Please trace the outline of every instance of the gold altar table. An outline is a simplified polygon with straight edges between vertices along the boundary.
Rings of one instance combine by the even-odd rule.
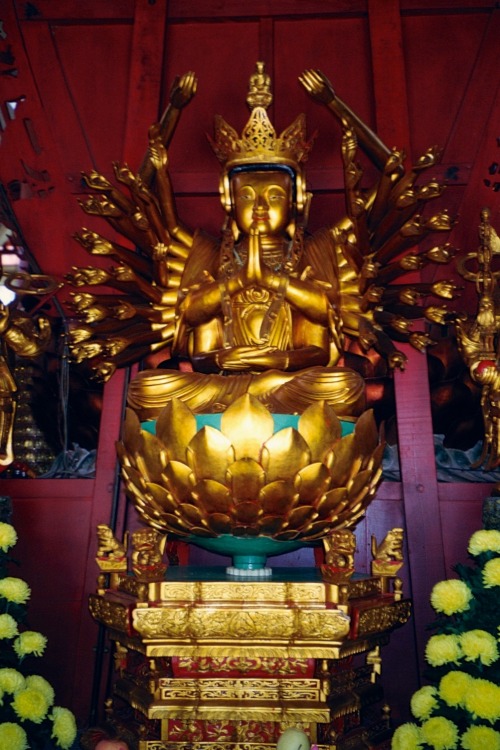
[[[403,598],[398,577],[355,575],[339,584],[322,580],[320,568],[274,568],[271,580],[232,579],[223,568],[169,567],[165,580],[146,582],[124,572],[101,573],[97,593],[89,598],[90,614],[104,626],[115,647],[115,678],[111,712],[115,720],[124,710],[136,728],[140,750],[254,750],[270,750],[284,729],[295,726],[304,730],[319,749],[340,750],[388,747],[389,720],[378,679],[381,669],[381,648],[388,644],[391,631],[408,621],[412,604]]]

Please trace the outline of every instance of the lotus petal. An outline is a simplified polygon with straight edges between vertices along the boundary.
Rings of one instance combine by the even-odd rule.
[[[347,483],[347,490],[349,498],[349,503],[351,507],[362,500],[370,489],[370,482],[372,474],[370,470],[361,471]]]
[[[379,437],[373,413],[371,409],[362,413],[356,422],[355,433],[359,453],[364,456],[369,456],[379,442]]]
[[[289,427],[279,431],[267,440],[262,450],[261,462],[265,470],[268,481],[273,481],[293,477],[297,471],[310,463],[310,451],[303,437],[294,429]]]
[[[299,495],[299,505],[308,504],[315,504],[318,499],[327,491],[330,485],[330,474],[327,468],[323,463],[315,462],[299,470],[295,478],[295,486]]]
[[[238,537],[255,537],[259,535],[259,530],[258,526],[251,526],[239,525],[237,524],[233,526],[232,532],[233,536]]]
[[[156,435],[167,447],[169,459],[186,462],[186,452],[189,443],[197,431],[196,418],[191,410],[181,401],[174,398],[163,408],[158,418],[156,425]]]
[[[210,529],[216,536],[226,534],[232,534],[232,525],[230,517],[222,513],[212,513],[207,516],[207,522]]]
[[[141,446],[140,439],[141,428],[139,419],[135,412],[132,409],[126,408],[122,431],[123,435],[123,441],[130,455],[139,455]]]
[[[309,525],[307,532],[305,532],[300,536],[306,541],[310,541],[321,538],[332,529],[332,520],[318,520]],[[336,523],[334,528],[337,528]]]
[[[203,526],[204,517],[200,509],[193,504],[189,503],[182,503],[178,508],[175,513],[176,517],[184,519],[189,525],[199,525]]]
[[[317,506],[317,510],[320,518],[330,518],[335,513],[340,513],[348,505],[349,500],[346,488],[335,488],[335,489],[328,491],[321,499]]]
[[[210,426],[205,426],[193,437],[188,447],[187,454],[188,465],[193,469],[197,479],[210,478],[224,483],[228,465],[234,461],[234,451],[228,438],[219,431]]]
[[[147,483],[148,497],[151,496],[155,506],[161,511],[175,512],[178,504],[170,492],[169,492],[163,487],[154,483]]]
[[[233,504],[233,500],[229,488],[214,480],[210,479],[207,479],[198,481],[193,489],[192,494],[197,504],[201,507],[208,513],[229,513]]]
[[[274,432],[274,421],[272,415],[259,401],[248,394],[245,394],[234,402],[221,416],[221,430],[230,441],[234,447],[236,459],[247,458],[259,459],[262,446]]]
[[[180,503],[187,502],[191,497],[194,481],[194,476],[192,471],[186,464],[176,461],[170,461],[167,465],[162,475],[162,482],[177,500]]]
[[[301,537],[300,533],[295,529],[289,529],[287,528],[277,533],[274,537],[278,541],[292,541]]]
[[[233,516],[235,523],[253,526],[256,522],[258,517],[261,512],[257,502],[241,502],[233,508]]]
[[[191,528],[192,527],[188,524],[181,518],[173,514],[165,513],[163,517],[164,525],[164,529],[173,533],[185,536],[189,535]]]
[[[132,461],[127,449],[123,442],[118,441],[115,446],[120,465],[123,466],[132,466]]]
[[[368,469],[372,471],[376,470],[377,468],[381,466],[386,445],[385,443],[379,443],[373,451],[371,455],[366,457],[366,459],[362,465],[362,469]]]
[[[122,467],[122,474],[124,478],[126,483],[136,487],[138,492],[143,493],[146,489],[146,482],[141,473],[137,469],[132,466],[128,467]]]
[[[226,482],[230,489],[235,502],[238,503],[244,500],[256,501],[259,496],[259,493],[265,482],[266,477],[262,466],[253,459],[249,458],[244,458],[234,462],[229,466],[227,471]]]
[[[166,449],[159,439],[154,435],[146,431],[141,431],[141,444],[142,442],[141,455],[137,455],[137,467],[144,475],[147,480],[155,482],[160,482],[162,473],[167,464],[168,459]]]
[[[300,532],[304,526],[317,518],[317,514],[316,509],[312,506],[301,506],[293,509],[288,519],[288,525],[290,529],[295,529]]]
[[[341,438],[342,429],[340,421],[332,407],[324,401],[320,401],[309,406],[300,417],[298,424],[298,430],[310,448],[312,461],[323,461],[324,456],[333,443]]]
[[[272,516],[281,516],[284,520],[297,502],[298,496],[295,490],[292,480],[278,480],[268,484],[262,488],[259,497],[259,504],[264,514],[268,514]]]
[[[361,459],[358,455],[354,432],[342,438],[335,446],[333,450],[333,464],[330,470],[331,480],[331,486],[345,486],[351,476],[355,474],[359,468],[361,463]]]
[[[259,530],[259,534],[267,536],[273,536],[279,532],[283,526],[284,522],[284,516],[279,516],[265,515],[259,519],[258,524]]]
[[[193,526],[190,531],[190,535],[192,536],[209,538],[213,538],[217,535],[209,528]]]

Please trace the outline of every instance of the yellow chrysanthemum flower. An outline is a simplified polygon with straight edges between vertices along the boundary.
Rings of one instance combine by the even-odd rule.
[[[464,657],[468,661],[472,661],[479,660],[483,665],[488,666],[495,662],[499,657],[499,655],[496,638],[486,631],[478,629],[474,629],[460,634],[460,643]]]
[[[433,710],[438,704],[436,697],[438,692],[434,686],[424,686],[416,691],[411,698],[410,706],[413,716],[418,719],[428,719],[431,715]]]
[[[53,721],[53,727],[52,736],[55,740],[57,745],[66,750],[70,748],[76,737],[77,730],[75,717],[72,712],[65,708],[61,707],[54,707],[51,717]]]
[[[436,611],[449,615],[469,610],[470,602],[473,597],[471,590],[465,582],[455,579],[451,579],[439,582],[433,587],[430,598],[431,604]]]
[[[500,558],[495,558],[486,562],[484,566],[482,575],[483,579],[483,584],[485,588],[490,588],[496,586],[500,586]]]
[[[485,552],[500,552],[500,531],[496,530],[477,530],[471,537],[469,541],[468,550],[471,555],[476,556]]]
[[[462,655],[459,638],[455,635],[449,634],[439,634],[431,637],[426,645],[425,656],[429,664],[434,667],[441,666],[448,663],[458,663]]]
[[[49,708],[48,701],[43,693],[33,688],[27,687],[14,694],[12,701],[12,708],[19,717],[21,721],[29,720],[37,724],[41,723],[46,716]]]
[[[28,740],[25,730],[17,724],[10,722],[0,723],[0,747],[9,749],[10,750],[28,750],[29,747]]]
[[[30,597],[31,591],[26,582],[21,579],[14,577],[8,577],[8,576],[0,580],[0,596],[15,604],[25,604]]]
[[[500,733],[489,727],[477,725],[473,725],[465,731],[461,738],[461,747],[465,750],[500,750]]]
[[[26,677],[25,682],[26,682],[26,686],[37,690],[42,693],[45,697],[47,701],[49,706],[53,705],[55,697],[55,693],[52,686],[46,679],[41,676],[37,675],[31,675]]]
[[[19,691],[25,687],[25,678],[20,672],[12,668],[2,668],[0,671],[0,690],[12,694]]]
[[[0,549],[5,553],[17,543],[18,538],[17,533],[14,527],[10,524],[4,522],[0,522]]]
[[[457,747],[458,739],[458,728],[453,722],[446,718],[441,716],[430,718],[422,724],[421,730],[424,741],[436,750],[452,750]]]
[[[16,653],[20,659],[21,659],[30,654],[37,656],[41,656],[46,648],[47,642],[47,638],[40,633],[35,631],[25,631],[15,640],[13,646]]]
[[[442,677],[439,684],[439,695],[449,706],[454,707],[463,706],[465,702],[466,696],[471,687],[473,679],[470,675],[464,672],[456,670],[452,670]]]
[[[396,728],[392,738],[391,746],[391,750],[420,750],[422,747],[423,740],[420,729],[416,724],[410,723],[406,723]]]
[[[6,613],[4,614],[0,614],[0,639],[11,639],[18,635],[18,624],[16,620],[10,614]]]
[[[474,679],[470,690],[466,693],[464,704],[466,709],[471,713],[474,718],[479,718],[494,724],[500,717],[500,687],[488,680],[482,679]]]

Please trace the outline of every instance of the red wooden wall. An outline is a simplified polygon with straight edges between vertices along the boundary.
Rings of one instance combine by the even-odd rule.
[[[258,58],[265,61],[274,83],[273,121],[282,130],[301,110],[307,114],[310,132],[319,132],[308,166],[308,185],[315,195],[310,227],[320,227],[343,215],[343,189],[337,124],[303,92],[296,78],[307,67],[321,68],[329,76],[340,96],[391,145],[405,146],[411,161],[436,142],[445,150],[437,175],[449,185],[442,202],[461,218],[451,240],[463,253],[476,248],[479,213],[484,204],[492,208],[494,225],[500,227],[499,194],[484,185],[490,164],[498,158],[500,11],[493,0],[319,0],[255,0],[250,4],[232,0],[39,0],[32,2],[4,0],[0,8],[0,49],[13,55],[0,58],[0,107],[6,126],[0,133],[0,180],[12,196],[21,187],[21,198],[12,204],[29,248],[44,271],[62,278],[73,265],[87,265],[88,258],[70,236],[83,225],[103,231],[102,224],[83,215],[76,202],[82,191],[80,172],[94,167],[111,176],[111,161],[124,160],[137,168],[146,147],[147,128],[163,112],[173,76],[193,69],[199,76],[198,94],[184,113],[171,149],[171,168],[183,221],[218,233],[222,221],[217,192],[218,166],[205,138],[217,112],[240,130],[248,118],[245,101],[248,78]],[[124,374],[117,374],[105,390],[96,480],[1,480],[0,491],[14,498],[14,521],[20,533],[19,551],[21,573],[33,588],[31,623],[49,636],[48,673],[63,700],[84,720],[88,716],[97,630],[87,613],[87,594],[95,588],[95,524],[109,521],[117,491],[114,443],[119,431],[124,389]],[[490,493],[491,484],[438,483],[436,477],[426,358],[410,351],[407,372],[396,375],[396,401],[402,481],[384,483],[357,534],[360,561],[368,560],[371,533],[380,538],[391,526],[405,526],[407,534],[406,592],[414,598],[414,620],[392,638],[384,683],[396,719],[405,713],[409,696],[418,683],[426,625],[432,617],[427,598],[433,583],[450,573],[452,564],[466,557],[465,546],[470,533],[481,525],[481,499]],[[474,290],[466,292],[463,305],[473,310]],[[14,120],[7,115],[7,102],[18,101]],[[119,521],[125,516],[123,499],[119,498]]]

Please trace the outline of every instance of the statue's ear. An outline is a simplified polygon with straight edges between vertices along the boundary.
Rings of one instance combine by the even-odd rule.
[[[232,198],[230,182],[228,175],[224,173],[220,178],[219,183],[219,192],[222,205],[226,213],[229,214],[231,213],[233,207],[232,202]]]
[[[233,218],[231,221],[231,226],[230,226],[235,242],[239,241],[240,235],[240,231],[235,220]]]
[[[286,232],[290,239],[293,239],[295,235],[296,229],[296,222],[295,218],[293,218],[286,228]]]

